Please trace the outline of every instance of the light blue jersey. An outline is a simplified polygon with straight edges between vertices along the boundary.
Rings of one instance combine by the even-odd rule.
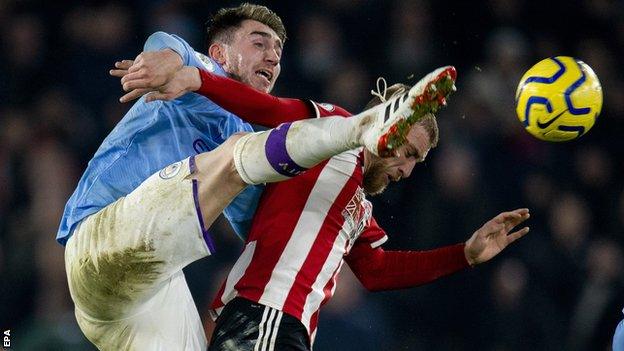
[[[616,328],[613,339],[612,344],[612,351],[624,351],[624,319],[619,322],[619,323]],[[624,309],[622,312],[624,313]]]
[[[170,164],[202,152],[213,150],[235,132],[250,132],[253,128],[238,117],[226,111],[205,97],[194,93],[189,93],[173,101],[158,101],[147,103],[142,98],[134,105],[106,138],[89,163],[73,194],[66,204],[57,235],[57,241],[65,245],[77,224],[85,218],[131,192],[151,175]],[[150,36],[144,45],[144,51],[154,51],[170,48],[177,52],[183,58],[184,64],[205,69],[219,75],[225,75],[223,69],[208,57],[197,52],[181,38],[161,32],[157,32]],[[263,188],[259,186],[250,186],[240,193],[224,211],[224,215],[230,222],[238,235],[245,238]]]

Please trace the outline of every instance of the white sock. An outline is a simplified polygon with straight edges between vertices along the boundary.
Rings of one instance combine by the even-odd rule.
[[[246,135],[237,141],[234,150],[234,162],[241,177],[247,184],[256,184],[281,181],[295,176],[333,156],[361,146],[361,134],[369,125],[367,116],[372,115],[368,113],[345,118],[337,116],[305,120],[283,124],[274,129]]]

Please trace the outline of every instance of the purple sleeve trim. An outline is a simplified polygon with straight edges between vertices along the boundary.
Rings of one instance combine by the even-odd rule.
[[[304,168],[296,164],[289,155],[286,148],[286,137],[291,124],[292,123],[284,123],[271,131],[267,139],[265,146],[265,154],[268,161],[275,171],[282,175],[289,177],[293,177],[307,170],[307,168]]]
[[[189,157],[189,164],[190,174],[194,174],[197,171],[195,157],[194,155]]]
[[[194,202],[196,211],[204,240],[206,243],[211,254],[215,254],[215,248],[214,243],[211,237],[209,232],[205,226],[202,215],[199,201],[198,192],[198,183],[196,179],[192,180]],[[197,170],[195,162],[195,156],[190,156],[189,161],[190,173],[193,174]]]

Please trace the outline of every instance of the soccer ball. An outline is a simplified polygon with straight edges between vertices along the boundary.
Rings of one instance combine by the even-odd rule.
[[[595,121],[601,110],[603,98],[601,85],[594,71],[585,63],[572,57],[558,56],[542,60],[529,69],[521,79],[516,92],[516,108],[517,116],[529,133],[541,140],[556,142],[573,140],[585,134],[594,125]]]

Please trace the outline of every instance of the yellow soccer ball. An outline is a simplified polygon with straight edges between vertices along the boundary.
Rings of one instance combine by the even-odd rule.
[[[585,63],[572,57],[564,56],[558,56],[542,60],[529,69],[521,79],[516,92],[516,108],[517,116],[528,132],[539,139],[554,142],[560,142],[576,139],[588,132],[594,124],[601,110],[603,99],[601,85],[594,71]]]

